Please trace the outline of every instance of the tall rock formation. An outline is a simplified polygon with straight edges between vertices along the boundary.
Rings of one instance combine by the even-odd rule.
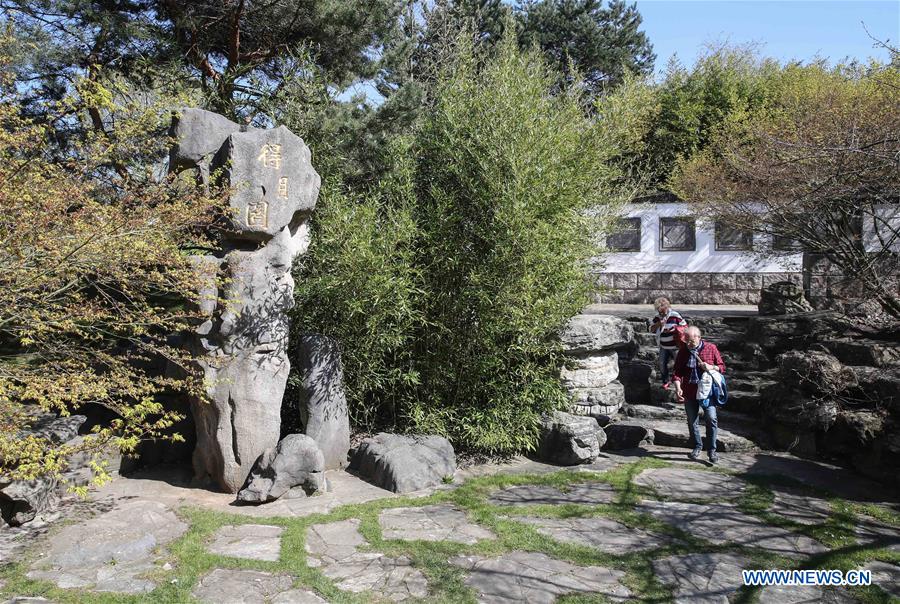
[[[290,366],[287,353],[289,328],[287,313],[293,305],[294,284],[290,271],[293,260],[309,246],[308,220],[318,197],[320,178],[311,165],[311,153],[304,141],[284,127],[264,130],[242,127],[217,114],[197,109],[185,109],[174,119],[171,133],[176,141],[170,152],[170,171],[194,170],[204,185],[215,174],[229,187],[230,223],[219,252],[196,258],[205,322],[196,329],[191,347],[204,374],[208,400],[191,401],[197,429],[197,443],[192,460],[197,480],[211,483],[228,492],[238,492],[261,453],[278,445],[280,434],[280,412]]]

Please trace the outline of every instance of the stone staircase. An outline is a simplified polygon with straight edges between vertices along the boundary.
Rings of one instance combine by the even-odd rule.
[[[624,386],[625,405],[620,413],[611,417],[606,429],[611,436],[610,443],[624,448],[650,442],[666,446],[689,447],[686,418],[683,406],[675,401],[674,390],[662,389],[658,366],[658,352],[655,335],[648,332],[646,319],[642,317],[626,317],[627,322],[633,327],[635,334],[633,341],[619,347],[619,380]],[[774,383],[774,370],[761,370],[757,361],[758,355],[753,346],[745,344],[746,317],[693,318],[685,316],[688,323],[700,327],[704,338],[716,344],[725,359],[729,390],[729,401],[719,414],[719,432],[717,449],[721,451],[737,451],[770,446],[769,440],[761,428],[759,417],[762,396],[766,387]],[[701,433],[706,430],[701,421]]]

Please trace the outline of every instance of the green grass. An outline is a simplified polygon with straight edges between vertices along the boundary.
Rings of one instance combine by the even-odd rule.
[[[190,529],[170,546],[149,576],[159,585],[151,593],[135,596],[91,592],[83,589],[60,589],[50,582],[31,580],[25,574],[37,554],[34,550],[20,562],[0,567],[0,578],[5,582],[0,595],[36,595],[64,604],[73,603],[192,602],[191,591],[201,577],[215,568],[248,569],[293,576],[295,587],[311,589],[332,603],[374,602],[372,593],[354,594],[339,590],[318,568],[308,566],[304,542],[310,525],[356,518],[367,545],[362,549],[381,552],[392,557],[406,556],[427,577],[429,588],[428,602],[475,602],[475,594],[464,584],[464,571],[448,561],[456,555],[495,557],[514,551],[540,552],[557,559],[584,566],[595,565],[625,571],[623,582],[638,601],[657,602],[672,600],[672,591],[657,580],[651,565],[656,558],[699,552],[736,552],[749,559],[753,568],[859,568],[872,559],[900,563],[900,553],[855,544],[854,530],[860,514],[900,527],[900,514],[876,505],[847,502],[780,476],[741,476],[749,485],[734,501],[740,510],[773,525],[815,538],[828,546],[829,551],[800,562],[757,549],[707,543],[634,508],[641,499],[666,497],[634,482],[634,478],[645,469],[672,465],[657,459],[644,458],[601,473],[564,470],[548,474],[495,475],[471,479],[453,489],[441,491],[425,498],[389,498],[339,507],[329,512],[298,518],[256,518],[189,507],[176,510]],[[384,508],[421,506],[449,502],[465,512],[471,520],[492,531],[498,538],[468,545],[451,542],[409,541],[384,539],[377,517]],[[668,544],[648,550],[612,554],[581,545],[559,542],[540,533],[535,526],[518,520],[523,516],[564,519],[604,516],[633,528],[670,536]],[[277,562],[254,561],[209,554],[207,547],[217,529],[223,526],[250,523],[283,526],[281,556]],[[616,491],[613,503],[596,505],[493,505],[489,498],[494,491],[520,485],[545,485],[565,491],[578,483],[607,483]],[[787,486],[830,500],[833,512],[825,522],[810,526],[799,524],[769,511],[777,486]],[[875,587],[851,590],[861,601],[874,604],[889,601],[886,593]],[[572,594],[559,600],[569,604],[605,601],[601,596]],[[759,590],[741,589],[735,601],[750,604],[758,598]],[[723,471],[698,467],[698,471]]]

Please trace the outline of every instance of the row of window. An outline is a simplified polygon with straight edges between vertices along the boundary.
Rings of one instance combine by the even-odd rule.
[[[694,218],[680,217],[659,217],[659,251],[694,251],[696,247],[696,227]],[[607,246],[610,250],[624,252],[639,252],[641,248],[641,238],[642,222],[640,217],[621,219],[622,228],[607,237]],[[720,251],[748,251],[753,249],[753,237],[752,232],[735,228],[716,222],[714,227],[715,239],[715,250]],[[776,237],[772,244],[774,248],[780,250],[791,250],[797,248],[791,241]]]

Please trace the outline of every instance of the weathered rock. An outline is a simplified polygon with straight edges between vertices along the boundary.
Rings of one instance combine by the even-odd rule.
[[[350,448],[350,432],[348,408],[344,389],[339,347],[335,340],[318,334],[305,334],[300,337],[299,345],[298,372],[301,378],[298,403],[305,434],[314,439],[324,455],[326,469],[346,468],[348,452]]]
[[[0,514],[5,522],[12,526],[19,526],[34,519],[36,515],[53,507],[64,488],[56,477],[45,476],[29,481],[0,481]],[[28,429],[18,432],[21,437],[30,436],[40,439],[44,439],[54,444],[63,444],[78,438],[78,431],[87,418],[83,415],[74,415],[66,417],[59,417],[50,413],[41,413],[33,418]],[[69,460],[74,465],[87,465],[87,460]]]
[[[324,464],[324,457],[314,440],[307,435],[293,434],[285,437],[274,448],[265,450],[255,464],[244,486],[238,494],[238,500],[250,503],[262,503],[277,499],[294,487],[300,486],[309,494],[325,489]]]
[[[598,439],[598,432],[603,432],[596,420],[591,417],[578,416],[558,411],[543,418],[538,454],[541,459],[564,465],[573,465],[592,462],[596,459],[600,451],[601,443]]]
[[[764,316],[769,315],[781,315],[813,311],[812,306],[804,299],[802,287],[789,281],[781,281],[764,288],[760,291],[760,301],[758,305],[759,314]]]
[[[466,572],[465,583],[476,592],[476,601],[488,604],[522,602],[537,604],[550,604],[565,594],[599,594],[609,601],[623,601],[632,594],[620,582],[625,576],[625,572],[594,566],[582,567],[551,558],[547,554],[515,551],[496,558],[484,558],[477,556],[461,556],[451,559],[449,563],[463,568]]]
[[[171,149],[169,157],[170,171],[177,172],[187,169],[199,169],[202,183],[208,183],[212,160],[225,141],[232,133],[240,131],[241,126],[216,113],[194,108],[183,108],[174,114],[169,134],[175,143]]]
[[[633,422],[617,422],[608,425],[604,428],[607,438],[604,449],[613,450],[629,449],[652,443],[654,438],[653,431],[642,424]]]
[[[678,420],[685,419],[686,423],[686,417],[683,406],[676,407],[673,405],[660,406],[656,405],[634,404],[630,404],[625,407],[626,416],[638,419],[661,419]]]
[[[900,344],[859,338],[851,339],[844,338],[827,340],[821,343],[842,363],[847,365],[877,367],[886,367],[900,363]]]
[[[660,420],[641,420],[644,424],[653,434],[653,443],[657,445],[674,447],[693,448],[693,444],[690,438],[686,421]],[[746,451],[754,449],[756,445],[751,440],[720,427],[717,432],[716,449],[720,452],[727,452]],[[705,424],[701,418],[700,429],[704,448],[708,449],[705,433]]]
[[[447,477],[452,477],[456,470],[456,458],[452,447],[446,438],[438,436],[409,436],[385,433],[380,433],[374,437],[366,439],[360,444],[352,458],[350,467],[372,483],[385,489],[400,493],[408,492],[439,484]]]
[[[314,206],[319,191],[319,178],[310,163],[310,152],[301,139],[282,127],[269,130],[243,129],[213,113],[184,109],[173,124],[176,145],[171,149],[170,170],[198,169],[205,183],[210,170],[219,169],[230,191],[231,229],[225,236],[222,251],[195,260],[201,309],[209,318],[196,328],[190,347],[207,385],[206,397],[191,402],[198,437],[193,459],[197,480],[213,482],[226,492],[237,492],[260,454],[277,444],[280,433],[280,411],[290,365],[287,355],[288,321],[287,312],[293,305],[293,281],[289,271],[294,258],[305,251],[309,242],[308,216]],[[263,246],[248,251],[246,240]]]
[[[573,403],[570,409],[573,414],[580,415],[588,415],[592,417],[613,415],[619,411],[625,401],[625,388],[619,381],[613,381],[605,386],[598,388],[577,388],[572,390]]]
[[[189,527],[163,504],[144,500],[125,503],[120,507],[80,524],[65,527],[52,540],[46,555],[33,564],[28,577],[51,581],[63,589],[89,587],[94,590],[137,594],[149,592],[155,588],[154,581],[143,577],[156,568],[155,561],[164,554],[159,549],[183,534]]]
[[[209,546],[208,551],[215,554],[239,558],[270,561],[274,562],[278,560],[280,556],[282,527],[268,525],[244,524],[235,526],[227,525],[219,528],[215,534],[213,543]]]
[[[602,388],[615,380],[618,375],[618,356],[616,352],[608,352],[573,360],[574,369],[562,368],[561,373],[561,379],[564,387],[571,391],[578,389],[591,389]]]
[[[821,350],[792,350],[778,356],[777,361],[779,369],[778,374],[781,383],[815,395],[825,395],[839,393],[855,385],[855,373],[841,365],[837,358],[830,354]]]
[[[563,345],[570,354],[579,354],[609,351],[631,341],[635,335],[630,323],[617,317],[605,315],[577,315],[568,322],[561,336]]]
[[[426,541],[449,541],[471,545],[481,540],[492,540],[497,538],[492,532],[469,521],[465,513],[449,504],[439,504],[413,508],[390,508],[380,512],[379,521],[384,539],[396,539]]]

